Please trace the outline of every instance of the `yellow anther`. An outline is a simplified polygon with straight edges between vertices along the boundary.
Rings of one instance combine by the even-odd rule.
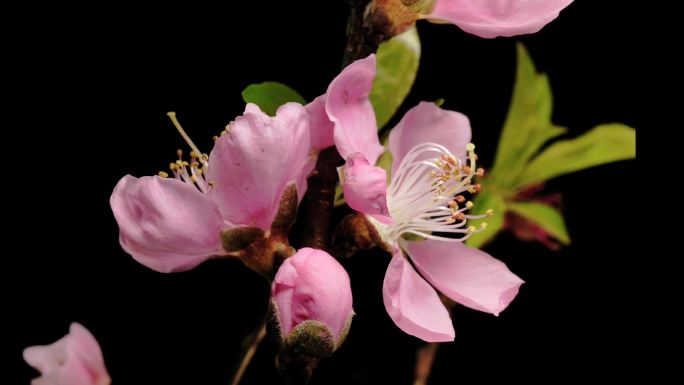
[[[466,150],[469,151],[473,151],[475,149],[475,145],[472,143],[468,143],[466,146]]]
[[[184,152],[180,149],[179,148],[176,152],[178,157],[180,157],[178,158],[182,157],[183,153]]]
[[[194,175],[192,175],[191,178],[192,181],[196,183],[198,180],[196,176]]]
[[[473,233],[477,231],[477,228],[474,226],[469,226],[467,230],[469,233]]]
[[[176,164],[174,163],[170,163],[169,168],[172,170],[176,170]]]
[[[163,178],[167,178],[169,175],[169,174],[163,171],[159,171],[158,175]]]
[[[477,191],[476,187],[471,185],[472,186],[468,186],[467,191],[472,194],[475,194]]]
[[[489,217],[493,217],[494,213],[495,212],[491,209],[489,209],[486,211],[486,215]]]
[[[218,136],[213,136],[212,140],[213,139],[215,141],[219,140],[218,139]]]
[[[474,205],[472,202],[473,201],[467,201],[465,205],[467,209],[472,209]]]
[[[190,157],[193,158],[199,157],[196,155],[198,154],[194,152],[196,151],[191,151],[190,153]]]
[[[482,222],[480,226],[482,230],[486,229],[488,224],[486,222]]]

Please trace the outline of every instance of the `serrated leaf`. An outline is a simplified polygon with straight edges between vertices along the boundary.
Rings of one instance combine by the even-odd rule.
[[[540,227],[563,244],[567,245],[571,243],[562,214],[555,209],[545,204],[532,202],[515,202],[507,204],[508,210],[534,223]]]
[[[522,44],[517,44],[517,63],[516,78],[508,114],[500,137],[495,161],[488,178],[490,183],[504,189],[510,188],[523,171],[524,167],[530,158],[549,140],[565,132],[565,128],[553,125],[551,119],[553,101],[550,86],[546,75],[537,72],[531,58]]]
[[[606,163],[633,158],[636,156],[636,134],[634,129],[624,124],[611,124],[599,125],[588,132],[574,139],[559,141],[551,145],[532,161],[528,164],[515,187],[520,187],[543,181],[565,174]]]
[[[478,220],[468,221],[468,225],[479,227],[483,222],[487,222],[487,228],[483,231],[474,234],[466,240],[466,244],[471,247],[480,248],[493,239],[501,229],[504,223],[504,216],[506,208],[506,204],[502,196],[494,191],[490,190],[484,190],[477,195],[474,201],[474,206],[469,214],[474,215],[478,215],[485,214],[488,209],[493,210],[494,216]]]
[[[291,88],[281,83],[269,81],[256,84],[252,84],[246,87],[241,93],[243,100],[247,103],[253,103],[260,107],[262,111],[270,116],[275,116],[277,109],[284,104],[288,102],[296,102],[302,104],[306,104],[305,100],[301,95]]]
[[[412,87],[419,65],[421,50],[420,42],[416,28],[414,27],[409,30],[380,45],[376,55],[376,76],[373,82],[372,90],[369,97],[374,107],[378,129],[382,128],[393,116],[408,94]]]

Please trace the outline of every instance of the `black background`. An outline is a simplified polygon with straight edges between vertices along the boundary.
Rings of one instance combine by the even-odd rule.
[[[4,127],[5,184],[13,196],[6,203],[6,244],[3,294],[4,346],[10,355],[8,384],[27,384],[36,373],[22,361],[21,352],[25,346],[53,342],[65,334],[71,321],[83,323],[98,338],[115,384],[226,384],[239,350],[240,339],[256,325],[266,310],[269,286],[237,261],[210,261],[187,273],[158,274],[134,262],[118,245],[118,230],[107,201],[114,185],[126,173],[138,176],[154,174],[175,158],[175,149],[185,145],[164,114],[173,109],[200,148],[209,152],[213,136],[244,109],[239,92],[248,84],[272,79],[290,85],[309,100],[322,93],[339,70],[345,38],[347,8],[342,1],[298,1],[270,5],[259,2],[231,2],[222,8],[165,6],[146,10],[112,4],[89,8],[22,9],[6,14],[26,22],[5,34],[11,102],[5,106],[11,118]],[[642,336],[631,327],[635,319],[658,313],[642,303],[644,274],[641,263],[631,255],[647,221],[642,216],[637,186],[647,176],[636,173],[634,160],[603,166],[550,181],[546,191],[564,193],[567,225],[574,242],[558,254],[503,234],[487,249],[527,282],[512,305],[499,318],[460,307],[455,312],[456,343],[443,345],[433,369],[432,384],[493,382],[501,380],[544,380],[612,378],[635,375],[644,362],[637,362],[630,350]],[[648,128],[642,112],[646,39],[635,22],[639,9],[621,1],[577,1],[537,35],[487,41],[465,33],[453,26],[419,23],[423,55],[415,86],[400,113],[422,100],[447,99],[444,107],[468,114],[481,160],[490,165],[511,93],[515,61],[515,41],[524,41],[539,69],[549,74],[555,100],[554,122],[569,128],[569,136],[575,136],[600,123],[622,122],[643,130]],[[414,353],[421,342],[395,328],[382,306],[381,285],[389,255],[366,251],[345,262],[352,280],[356,317],[346,344],[316,371],[312,384],[373,383],[412,384]],[[243,384],[275,383],[272,342],[262,345]],[[658,264],[660,256],[651,254],[649,263]]]

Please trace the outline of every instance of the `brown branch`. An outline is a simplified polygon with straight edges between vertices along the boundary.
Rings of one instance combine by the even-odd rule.
[[[337,167],[341,165],[343,161],[334,146],[320,152],[315,170],[307,179],[308,186],[306,195],[301,205],[303,225],[300,231],[300,239],[303,246],[326,250],[329,244],[332,225],[332,217],[334,204],[335,190],[337,182]]]

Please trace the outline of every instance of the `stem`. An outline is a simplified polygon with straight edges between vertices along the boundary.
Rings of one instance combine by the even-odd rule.
[[[265,324],[263,321],[259,326],[258,330],[246,337],[245,341],[251,340],[251,342],[247,343],[241,354],[242,356],[240,363],[232,378],[231,385],[238,385],[251,361],[260,343],[266,335],[266,329]]]
[[[418,349],[416,355],[415,376],[413,385],[426,385],[438,350],[439,344],[437,343],[430,343]]]

